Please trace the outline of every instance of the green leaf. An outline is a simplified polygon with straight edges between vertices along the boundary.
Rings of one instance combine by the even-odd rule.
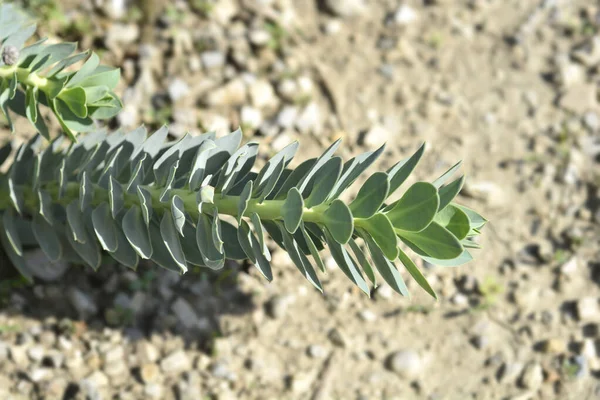
[[[352,239],[348,242],[358,262],[369,279],[372,282],[373,286],[377,286],[376,281],[376,277],[372,268],[363,251],[355,241]]]
[[[139,256],[144,259],[151,259],[153,252],[152,244],[150,237],[147,224],[145,227],[141,210],[138,206],[133,206],[124,214],[122,228],[127,240]]]
[[[204,259],[205,265],[213,270],[217,270],[223,268],[225,259],[225,253],[216,246],[213,237],[213,224],[218,223],[213,219],[204,213],[200,213],[199,219],[197,224],[196,239],[198,247]]]
[[[239,225],[240,220],[244,217],[250,199],[252,194],[253,183],[252,181],[248,181],[239,197],[237,212],[237,220]]]
[[[87,77],[91,75],[98,66],[99,64],[99,58],[96,54],[92,52],[90,56],[83,65],[69,80],[66,86],[68,88],[79,86],[81,86],[81,82]]]
[[[447,171],[434,181],[433,184],[436,188],[440,188],[460,167],[463,161],[459,161]]]
[[[278,223],[285,248],[296,267],[309,282],[317,289],[321,292],[323,292],[322,285],[313,267],[307,258],[299,248],[298,243],[285,227],[280,223]]]
[[[454,198],[458,195],[464,184],[465,180],[465,176],[464,175],[447,185],[439,188],[438,193],[439,191],[440,203],[438,209],[440,211],[444,209],[447,205],[451,203]]]
[[[448,230],[460,240],[464,239],[470,231],[470,222],[468,216],[462,210],[455,206],[449,205],[436,214],[435,221]]]
[[[317,160],[316,158],[312,158],[307,160],[303,162],[294,169],[291,173],[286,176],[284,172],[278,181],[273,191],[266,199],[284,199],[291,188],[296,187],[300,181],[302,179],[306,176],[315,164]],[[281,179],[284,177],[285,175],[285,179]],[[283,182],[279,181],[283,180]]]
[[[281,214],[284,221],[285,227],[289,233],[294,233],[298,228],[302,220],[303,210],[304,206],[304,202],[302,196],[297,188],[293,187],[288,191],[288,195],[281,209]]]
[[[53,227],[40,215],[36,214],[33,218],[32,225],[33,234],[41,249],[51,262],[56,262],[62,257],[62,245]]]
[[[368,218],[375,214],[381,207],[388,194],[389,187],[389,183],[387,174],[382,172],[377,172],[369,177],[359,191],[356,198],[350,203],[349,207],[352,213],[355,218]]]
[[[399,258],[400,260],[413,278],[421,287],[435,299],[437,300],[437,296],[435,292],[421,272],[410,258],[400,249]]]
[[[86,171],[83,171],[81,178],[79,192],[79,206],[81,213],[88,209],[91,205],[93,196],[93,189],[92,184],[88,178]]]
[[[469,251],[465,249],[458,257],[452,259],[444,260],[434,258],[423,255],[417,253],[422,259],[432,264],[445,267],[453,267],[457,266],[462,265],[472,260],[473,258]],[[416,250],[412,247],[411,248],[412,250]],[[420,249],[416,248],[421,252]]]
[[[269,282],[273,279],[271,267],[269,261],[271,257],[267,250],[266,254],[262,246],[259,242],[254,235],[250,235],[251,245],[253,249],[256,258],[255,265],[259,271]],[[269,254],[269,258],[265,255]]]
[[[15,217],[12,209],[9,208],[4,211],[2,221],[4,231],[12,249],[18,256],[23,256],[22,243],[17,230],[15,223]]]
[[[327,271],[318,250],[314,242],[304,225],[304,223],[301,223],[300,226],[301,231],[306,242],[312,257],[315,262],[321,271],[324,273]]]
[[[171,213],[165,212],[163,215],[160,225],[160,233],[164,244],[175,263],[180,269],[181,274],[187,272],[187,267],[185,257],[183,253],[176,226]]]
[[[88,113],[86,102],[86,94],[84,90],[80,87],[75,87],[73,88],[64,90],[59,94],[58,99],[62,100],[77,117],[82,118],[86,118]]]
[[[250,214],[250,218],[255,231],[258,238],[258,241],[260,252],[265,258],[267,261],[271,261],[271,255],[265,241],[263,227],[261,222],[260,217],[255,211]]]
[[[345,273],[347,277],[365,293],[370,297],[370,290],[355,262],[343,246],[334,238],[329,230],[325,228],[324,232],[326,241],[329,247],[332,256],[341,270]]]
[[[18,214],[22,214],[25,204],[23,188],[22,186],[17,186],[10,176],[8,180],[9,192],[9,196],[12,204]]]
[[[439,205],[439,198],[437,190],[434,186],[429,183],[423,182],[417,182],[410,187],[402,197],[402,198],[385,209],[385,213],[396,229],[412,232],[419,232],[426,228],[433,220]]]
[[[321,204],[327,199],[332,190],[332,189],[340,176],[342,168],[342,161],[341,157],[333,157],[324,164],[315,175],[313,184],[308,197],[305,202],[308,209]]]
[[[356,224],[367,231],[373,238],[387,258],[392,261],[398,257],[398,253],[397,240],[395,232],[391,222],[383,213],[378,213],[367,219],[362,219],[357,221]]]
[[[335,185],[329,198],[331,200],[338,198],[344,190],[348,188],[382,153],[385,148],[385,144],[375,151],[362,154],[350,160],[344,164],[341,177]]]
[[[188,221],[184,226],[184,235],[180,239],[180,241],[187,263],[192,265],[206,267],[204,260],[197,243],[196,236],[196,227],[194,226]]]
[[[94,87],[84,87],[83,89],[85,92],[85,96],[87,104],[92,104],[99,100],[103,98],[107,95],[109,91],[108,87],[104,86],[96,86]]]
[[[41,70],[65,59],[77,49],[77,43],[57,43],[44,46],[43,50],[37,54],[31,63],[31,70],[34,71]]]
[[[67,236],[72,236],[73,240],[80,243],[86,243],[88,239],[82,213],[78,206],[78,200],[74,200],[67,205],[66,209],[67,219],[68,225],[71,231],[72,235]]]
[[[351,238],[354,228],[354,220],[349,208],[343,201],[336,199],[328,207],[323,214],[323,222],[333,237],[338,243],[343,244],[347,243]]]
[[[46,191],[42,190],[38,190],[39,213],[48,223],[52,225],[54,223],[53,219],[52,206],[52,199],[50,195]]]
[[[115,219],[119,216],[118,215],[124,206],[124,196],[123,189],[121,185],[113,176],[110,177],[108,194],[109,196],[109,202],[112,218]]]
[[[213,243],[218,252],[224,255],[224,244],[222,240],[221,225],[221,219],[220,221],[218,210],[215,208],[213,212],[213,218],[212,229],[211,231]]]
[[[392,262],[387,259],[374,241],[368,233],[361,230],[361,236],[365,241],[369,249],[371,256],[376,268],[381,276],[392,289],[403,296],[410,297],[407,287],[400,273]]]
[[[488,221],[478,213],[471,209],[465,206],[453,203],[452,204],[460,209],[467,214],[468,217],[470,221],[470,224],[471,228],[476,229],[481,229]]]
[[[7,235],[6,228],[0,226],[0,241],[4,249],[11,262],[17,270],[29,283],[33,283],[33,278],[25,262],[24,258],[15,251],[12,245],[9,240]]]
[[[101,254],[101,250],[96,240],[89,240],[90,236],[94,234],[85,229],[85,236],[87,240],[83,243],[75,240],[74,236],[69,234],[66,235],[68,242],[82,260],[95,271],[99,268],[102,259]],[[75,201],[70,204],[75,204],[75,210],[79,212]]]
[[[252,246],[251,236],[252,234],[250,228],[248,224],[245,220],[241,219],[238,226],[237,233],[237,239],[245,255],[245,258],[248,258],[251,262],[256,263],[256,257],[255,250]]]
[[[2,165],[8,158],[12,152],[12,143],[10,142],[5,143],[0,149],[0,165]]]
[[[179,196],[176,195],[171,198],[171,211],[173,219],[175,223],[175,226],[180,235],[182,236],[184,235],[183,231],[183,227],[186,221],[185,207],[183,201]]]
[[[28,86],[26,92],[26,115],[29,120],[34,126],[36,122],[38,117],[37,109],[38,95],[38,88],[33,86]]]
[[[268,161],[259,173],[255,181],[256,183],[252,196],[258,198],[258,202],[261,203],[270,195],[286,166],[294,156],[300,144],[296,141],[286,146]]]
[[[341,143],[341,139],[337,139],[320,157],[318,157],[315,163],[306,174],[300,180],[297,186],[300,193],[304,193],[305,190],[312,181],[314,176],[329,160],[335,152]]]
[[[202,142],[197,151],[194,160],[192,169],[191,169],[188,183],[190,190],[198,190],[205,176],[206,163],[210,154],[210,151],[216,147],[215,142],[211,140],[207,140]]]
[[[152,221],[149,227],[150,238],[153,250],[152,257],[152,261],[156,263],[160,266],[166,269],[174,272],[181,273],[181,268],[170,252],[163,238],[157,221]],[[170,216],[170,213],[164,213],[164,216]],[[177,239],[177,234],[175,234],[175,238]]]
[[[434,221],[425,230],[418,232],[414,232],[400,231],[398,234],[400,238],[411,243],[415,246],[423,251],[427,255],[434,258],[443,259],[452,259],[458,257],[464,250],[459,240],[449,231]]]
[[[422,156],[425,150],[425,142],[412,156],[399,162],[389,169],[387,172],[389,179],[390,185],[389,189],[388,196],[394,193],[410,175],[418,163]]]
[[[71,56],[60,61],[49,70],[46,77],[52,78],[61,72],[66,68],[84,59],[89,56],[89,51],[79,53]]]
[[[134,270],[136,270],[139,262],[139,258],[136,252],[127,240],[122,230],[117,228],[116,231],[117,243],[117,247],[115,251],[109,253],[109,255],[121,264]]]
[[[119,81],[120,77],[120,68],[115,68],[100,66],[96,71],[86,78],[79,82],[79,86],[86,87],[90,87],[105,86],[112,90],[116,87]]]
[[[140,206],[142,211],[143,218],[146,225],[148,227],[153,214],[152,199],[151,195],[148,190],[140,186],[137,189],[138,198],[140,202]]]
[[[111,218],[109,205],[104,202],[92,211],[92,220],[95,233],[103,249],[109,252],[113,252],[116,251],[118,244],[116,233],[117,228],[116,228],[114,220]]]

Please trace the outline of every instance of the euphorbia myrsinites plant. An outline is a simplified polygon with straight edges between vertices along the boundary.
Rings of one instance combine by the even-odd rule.
[[[2,57],[0,68],[0,105],[10,124],[10,110],[29,119],[39,134],[18,149],[7,173],[0,176],[0,237],[5,253],[24,277],[33,279],[23,258],[26,246],[39,246],[51,261],[65,260],[99,269],[104,251],[125,266],[135,269],[140,259],[148,259],[165,268],[184,274],[193,265],[217,270],[223,267],[226,259],[249,259],[267,280],[272,280],[271,255],[266,237],[270,236],[289,256],[304,277],[322,292],[318,270],[326,272],[321,252],[326,246],[342,272],[365,293],[370,293],[369,282],[376,286],[375,270],[397,293],[409,295],[397,265],[402,265],[426,292],[436,295],[407,252],[430,263],[445,266],[456,266],[472,259],[469,249],[478,247],[476,238],[487,221],[478,213],[453,201],[464,183],[464,177],[450,180],[460,165],[456,164],[432,183],[418,182],[407,188],[398,201],[387,202],[407,179],[424,153],[424,146],[385,172],[375,172],[367,178],[349,204],[339,198],[383,152],[383,147],[345,161],[334,154],[341,142],[334,142],[321,156],[301,162],[295,169],[288,168],[299,146],[295,141],[268,160],[261,170],[253,169],[259,146],[255,141],[243,144],[240,130],[218,139],[214,133],[184,137],[176,142],[166,142],[168,130],[164,127],[150,135],[143,126],[129,133],[94,131],[94,120],[113,117],[122,107],[113,90],[119,78],[119,70],[102,66],[94,53],[71,54],[77,47],[73,43],[45,44],[44,40],[22,47],[36,29],[11,5],[0,6],[0,34]],[[50,108],[65,133],[52,140],[39,110],[40,104]],[[4,163],[11,153],[10,144],[0,149],[0,163]]]

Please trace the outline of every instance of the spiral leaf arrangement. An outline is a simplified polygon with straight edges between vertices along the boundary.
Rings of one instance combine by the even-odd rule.
[[[458,163],[432,183],[418,182],[409,187],[399,200],[386,204],[386,199],[398,189],[414,169],[424,151],[424,147],[386,172],[375,172],[364,182],[353,201],[347,204],[338,198],[383,153],[383,148],[363,154],[344,163],[335,153],[341,141],[334,142],[321,156],[304,161],[294,169],[288,168],[298,148],[295,141],[275,155],[257,172],[252,171],[257,156],[258,143],[250,142],[241,146],[242,134],[240,130],[218,139],[213,133],[196,136],[186,136],[176,143],[164,143],[168,132],[165,126],[148,137],[144,126],[127,134],[94,132],[66,150],[61,149],[62,136],[40,151],[43,140],[39,135],[20,147],[7,175],[0,177],[0,208],[3,212],[0,238],[8,255],[23,275],[31,279],[22,255],[25,243],[36,242],[52,262],[62,259],[99,269],[102,250],[125,266],[135,269],[140,259],[150,259],[165,268],[184,274],[192,265],[218,270],[223,267],[226,259],[250,259],[267,280],[272,280],[271,255],[266,239],[266,233],[290,255],[291,260],[310,283],[322,291],[317,269],[326,271],[320,252],[327,244],[336,263],[352,282],[366,293],[371,293],[366,279],[376,284],[375,269],[392,288],[403,295],[408,295],[406,285],[394,262],[400,261],[420,286],[433,296],[434,292],[412,260],[399,245],[403,243],[418,256],[433,264],[457,265],[471,260],[469,248],[478,247],[474,240],[486,221],[478,213],[452,202],[464,183],[464,176],[447,183],[458,167]],[[0,153],[10,153],[5,147]]]
[[[464,177],[452,180],[460,162],[431,183],[419,182],[409,186],[397,202],[388,200],[408,178],[423,155],[424,146],[385,172],[374,172],[364,182],[349,205],[339,198],[383,152],[383,147],[343,162],[335,153],[341,141],[334,142],[321,156],[303,161],[293,169],[289,166],[299,146],[295,141],[268,160],[260,171],[253,168],[258,155],[258,142],[243,143],[240,129],[219,139],[213,132],[198,136],[186,136],[174,143],[166,141],[169,132],[165,126],[149,136],[144,126],[126,134],[120,131],[109,135],[94,128],[94,120],[113,117],[122,107],[113,90],[119,80],[119,70],[102,66],[94,53],[73,54],[76,44],[68,43],[46,45],[43,40],[23,48],[36,28],[12,5],[0,5],[0,52],[0,105],[12,129],[8,108],[29,119],[39,133],[18,149],[7,172],[0,175],[0,243],[11,261],[27,280],[34,279],[24,258],[26,247],[39,246],[51,262],[62,260],[99,269],[104,253],[134,270],[141,259],[149,259],[167,269],[182,273],[194,266],[218,270],[224,267],[226,259],[249,259],[267,280],[273,279],[267,235],[288,254],[299,271],[317,290],[323,290],[317,271],[326,272],[321,252],[327,246],[336,264],[361,291],[370,294],[368,281],[377,286],[375,271],[397,292],[408,297],[407,287],[395,263],[400,262],[420,286],[433,297],[435,293],[407,252],[411,252],[429,263],[450,267],[471,261],[470,248],[477,248],[477,237],[487,221],[475,211],[453,202],[463,185]],[[56,116],[65,134],[51,139],[39,110],[39,103],[47,106]],[[0,148],[0,165],[13,153],[10,144]],[[89,132],[78,141],[78,132]]]
[[[76,43],[46,44],[47,39],[42,39],[24,48],[25,43],[35,32],[35,24],[29,24],[26,16],[11,4],[0,4],[0,41],[2,41],[0,67],[0,107],[8,122],[12,132],[14,129],[9,110],[28,119],[40,134],[49,139],[49,130],[39,111],[40,104],[48,107],[57,118],[63,131],[74,142],[79,132],[88,132],[95,129],[94,120],[113,118],[123,107],[118,97],[113,91],[120,78],[120,69],[99,65],[99,58],[94,52],[87,52],[72,54],[76,49]],[[82,66],[75,70],[67,69],[82,61]]]

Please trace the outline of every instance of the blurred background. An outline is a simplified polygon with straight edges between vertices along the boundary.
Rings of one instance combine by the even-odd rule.
[[[25,286],[17,279],[0,282],[0,398],[7,399],[450,399],[600,399],[600,101],[600,7],[590,0],[194,0],[186,1],[82,0],[32,0],[19,3],[38,20],[38,37],[49,37],[51,41],[78,41],[81,50],[92,48],[105,64],[121,67],[120,93],[125,107],[109,128],[133,129],[143,123],[151,130],[167,123],[173,139],[214,129],[221,136],[241,125],[247,140],[260,140],[263,160],[295,139],[301,142],[298,161],[317,155],[333,140],[343,137],[342,154],[346,159],[387,142],[386,153],[370,171],[384,170],[426,142],[430,146],[410,181],[434,179],[461,158],[468,180],[458,202],[475,208],[490,220],[474,262],[454,269],[419,264],[440,298],[436,303],[406,276],[413,298],[402,298],[382,283],[369,298],[360,293],[330,261],[331,269],[323,278],[324,296],[312,289],[281,250],[273,253],[274,282],[268,284],[250,264],[233,262],[217,275],[195,270],[182,277],[146,263],[135,272],[109,263],[97,272],[63,264],[40,270],[35,285]],[[1,120],[0,140],[22,142],[34,133],[27,121],[21,121],[13,138]],[[28,256],[34,265],[41,253],[33,251]]]

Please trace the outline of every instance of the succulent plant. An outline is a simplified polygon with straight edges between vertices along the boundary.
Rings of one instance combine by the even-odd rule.
[[[258,155],[258,142],[243,143],[241,130],[219,138],[213,133],[184,137],[176,142],[167,142],[168,130],[165,126],[149,136],[144,126],[127,133],[120,131],[110,134],[96,128],[93,120],[113,117],[122,105],[112,90],[120,77],[117,69],[100,66],[96,54],[83,53],[71,57],[75,44],[45,45],[43,41],[21,48],[34,31],[12,6],[0,6],[0,21],[12,21],[7,25],[0,24],[3,63],[0,67],[0,104],[10,121],[7,107],[27,117],[40,132],[17,150],[8,172],[0,175],[0,241],[11,261],[25,278],[33,279],[24,258],[27,246],[39,246],[51,261],[65,260],[99,269],[103,252],[127,267],[135,269],[141,259],[148,259],[169,270],[184,274],[192,265],[216,270],[223,268],[226,259],[249,259],[267,280],[273,279],[268,236],[287,253],[302,275],[319,290],[323,290],[317,271],[326,272],[320,252],[327,246],[339,269],[365,293],[370,294],[369,281],[376,286],[375,270],[398,293],[408,296],[407,287],[395,263],[401,263],[416,282],[433,297],[437,296],[408,253],[412,253],[429,263],[445,266],[460,265],[473,259],[469,250],[478,247],[477,238],[486,221],[480,214],[454,202],[464,183],[464,176],[451,180],[460,162],[431,183],[415,182],[395,202],[389,200],[411,174],[424,153],[424,146],[385,172],[375,172],[365,180],[350,203],[339,199],[384,151],[383,147],[345,161],[335,153],[341,141],[334,142],[322,155],[289,168],[300,144],[293,142],[269,159],[260,170],[253,168]],[[57,117],[65,134],[51,140],[38,108],[39,104],[47,105]],[[10,143],[0,149],[0,165],[13,153]],[[78,69],[64,70],[78,61],[85,61]],[[76,133],[90,131],[78,139]]]

